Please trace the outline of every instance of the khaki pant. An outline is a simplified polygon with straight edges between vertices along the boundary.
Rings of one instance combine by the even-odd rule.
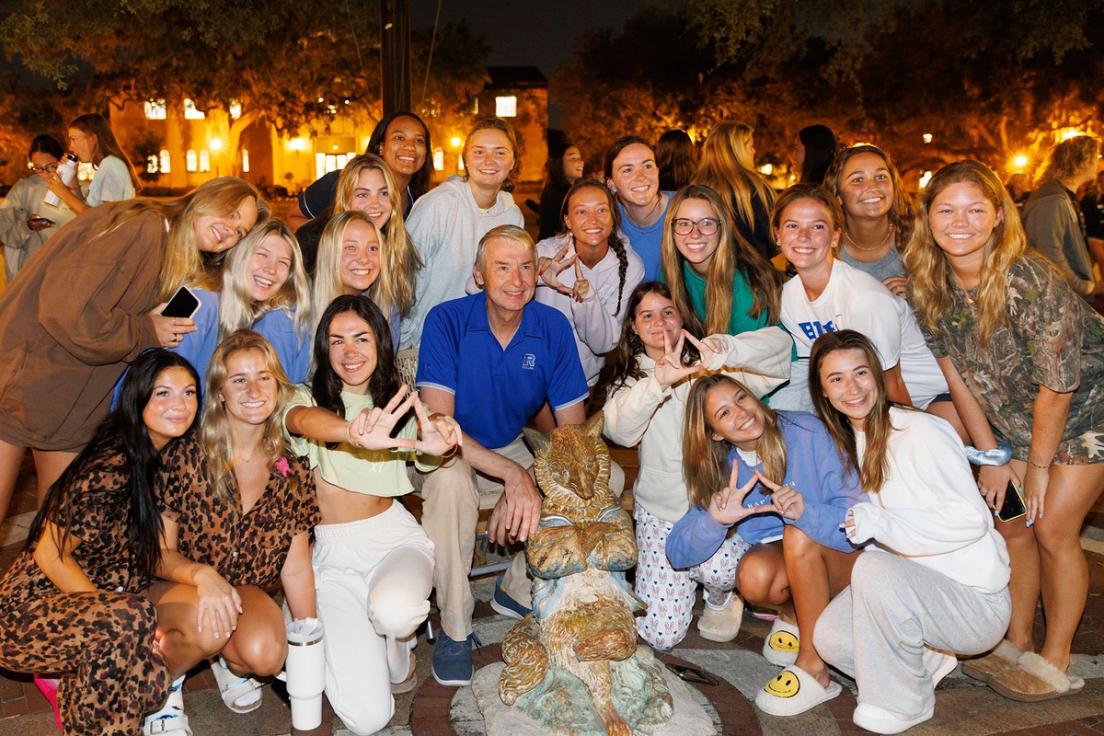
[[[419,472],[414,482],[423,500],[421,524],[435,547],[434,584],[442,628],[451,640],[462,641],[472,633],[471,622],[475,601],[469,580],[475,543],[475,532],[481,508],[492,508],[504,489],[501,479],[491,478],[475,471],[462,457],[456,456],[432,472],[426,474]],[[517,554],[505,574],[501,589],[517,602],[527,607],[531,606],[531,584],[524,555]],[[527,468],[533,464],[533,456],[520,436],[508,445],[493,451]],[[619,498],[624,486],[624,473],[619,466],[611,461],[611,490]]]

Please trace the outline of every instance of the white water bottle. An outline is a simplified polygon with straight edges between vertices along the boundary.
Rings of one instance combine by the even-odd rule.
[[[66,153],[58,167],[57,171],[64,185],[69,187],[77,174],[78,160],[77,156],[71,153]],[[44,199],[45,203],[55,207],[60,204],[60,198],[52,192],[48,192]]]
[[[321,724],[321,701],[325,680],[325,661],[322,624],[317,618],[298,619],[287,625],[288,654],[285,666],[287,689],[290,699],[292,723],[296,730],[313,730]]]

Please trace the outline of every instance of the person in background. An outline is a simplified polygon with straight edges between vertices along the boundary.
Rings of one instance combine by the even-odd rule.
[[[659,190],[659,171],[651,145],[635,135],[617,139],[606,154],[603,167],[607,185],[617,197],[622,231],[644,264],[644,280],[658,279],[661,267],[661,244],[663,239],[664,221],[672,193]]]
[[[578,147],[566,141],[550,146],[546,167],[547,177],[545,186],[540,195],[539,208],[539,230],[538,241],[554,236],[561,231],[562,225],[561,209],[568,190],[575,182],[583,177],[585,165],[584,159]]]
[[[997,449],[997,433],[1010,445],[1010,461],[980,468],[977,486],[992,511],[1003,509],[1006,494],[1022,488],[1027,514],[997,526],[1012,558],[1012,618],[1005,638],[988,656],[970,663],[969,675],[985,681],[1004,696],[1029,702],[1080,691],[1085,681],[1068,673],[1072,642],[1085,606],[1089,583],[1089,566],[1079,540],[1080,529],[1104,487],[1104,423],[1104,318],[1079,297],[1049,261],[1030,249],[1013,202],[995,174],[979,161],[960,161],[937,171],[925,191],[917,226],[904,255],[917,314],[947,380],[956,407],[976,450]],[[1046,623],[1044,644],[1036,654],[1034,626],[1041,593]]]
[[[842,330],[822,335],[814,345],[810,365],[810,388],[818,411],[848,469],[856,475],[867,497],[849,508],[841,528],[853,545],[867,545],[852,566],[849,585],[831,601],[817,622],[813,640],[824,660],[856,681],[859,696],[852,718],[855,724],[874,733],[896,734],[932,718],[935,705],[934,687],[956,667],[956,656],[985,652],[999,640],[1010,616],[1008,551],[983,500],[978,496],[962,442],[948,422],[927,413],[897,405],[888,398],[881,360],[874,345],[855,330]]]
[[[426,315],[436,305],[465,295],[480,240],[486,232],[499,225],[523,226],[524,219],[511,194],[512,184],[510,177],[516,174],[519,167],[517,138],[514,130],[508,122],[499,118],[485,118],[475,123],[466,139],[462,153],[465,175],[451,177],[420,200],[407,221],[407,229],[424,269],[416,281],[414,303],[407,317],[402,320],[400,345],[403,349],[416,348],[419,344]]]
[[[43,200],[47,193],[47,177],[56,171],[60,160],[64,154],[60,143],[48,135],[39,135],[32,141],[28,156],[28,163],[31,173],[14,184],[0,205],[0,240],[3,244],[3,253],[6,283],[10,283],[22,267],[60,227],[74,217],[72,211],[63,206],[56,207],[46,204]]]
[[[798,175],[798,183],[805,183],[820,185],[824,183],[825,177],[835,158],[839,147],[837,139],[832,130],[823,124],[814,124],[803,128],[799,131],[790,150],[790,160],[793,172]]]
[[[159,452],[194,426],[198,403],[198,376],[184,359],[159,348],[139,356],[127,377],[119,407],[96,428],[93,438],[50,490],[29,530],[25,547],[0,580],[0,667],[17,672],[41,672],[59,675],[55,710],[64,733],[130,736],[140,731],[142,716],[160,706],[173,680],[155,636],[157,618],[153,604],[141,593],[154,576],[161,557],[153,483],[161,463]]]
[[[365,153],[381,156],[391,170],[401,201],[404,216],[409,214],[414,202],[428,190],[433,171],[430,134],[428,128],[418,115],[405,111],[397,111],[384,117],[373,129]],[[335,201],[339,171],[331,171],[321,177],[301,192],[289,211],[287,221],[293,230],[297,230],[312,219],[321,216]]]
[[[539,277],[535,300],[560,310],[572,326],[582,365],[589,385],[596,383],[606,354],[616,346],[626,312],[624,306],[628,295],[642,279],[644,269],[639,257],[620,233],[619,216],[612,193],[598,180],[587,179],[576,181],[563,199],[561,210],[562,233],[536,244]]]
[[[689,184],[697,166],[697,151],[691,138],[684,130],[672,129],[661,134],[655,146],[656,160],[660,175],[660,190],[665,191],[675,191]]]
[[[1093,272],[1093,259],[1088,247],[1084,217],[1075,194],[1079,188],[1096,177],[1100,147],[1099,140],[1091,136],[1081,135],[1066,139],[1054,147],[1032,193],[1023,207],[1023,225],[1029,244],[1052,261],[1077,293],[1086,298],[1094,294],[1097,286]]]
[[[33,448],[40,498],[91,436],[109,410],[112,388],[125,367],[147,348],[176,347],[195,326],[191,319],[161,316],[160,311],[181,285],[193,281],[203,268],[201,253],[220,254],[235,246],[269,211],[253,185],[230,176],[207,181],[185,196],[166,201],[138,200],[111,204],[76,218],[58,232],[0,297],[0,515],[5,512],[27,447]]]
[[[901,252],[908,240],[912,230],[913,212],[909,196],[899,174],[887,152],[871,144],[860,144],[841,150],[826,177],[825,186],[839,199],[845,218],[844,229],[839,250],[840,260],[873,276],[898,297],[907,298],[908,292]]]
[[[1104,172],[1101,172],[1084,190],[1080,205],[1085,222],[1086,237],[1090,253],[1094,262],[1094,278],[1098,281],[1104,281]]]
[[[107,120],[97,112],[76,117],[69,125],[68,136],[70,150],[83,163],[92,164],[95,171],[86,196],[81,189],[79,180],[75,177],[70,185],[66,186],[56,171],[48,175],[48,189],[56,195],[76,214],[106,202],[119,201],[132,199],[139,186],[139,181],[131,163],[119,144]]]
[[[765,260],[770,261],[777,253],[770,226],[770,213],[774,200],[774,192],[755,167],[754,129],[747,124],[725,120],[713,127],[704,142],[698,167],[691,181],[709,187],[720,194],[732,212],[735,229]]]

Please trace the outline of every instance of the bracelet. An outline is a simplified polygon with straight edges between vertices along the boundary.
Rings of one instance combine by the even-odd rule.
[[[1049,470],[1051,464],[1039,464],[1032,461],[1029,459],[1027,460],[1027,464],[1038,469]]]
[[[1012,449],[1010,444],[1005,440],[1000,440],[997,447],[989,450],[982,451],[970,446],[965,447],[967,458],[970,463],[977,466],[1002,466],[1007,464],[1011,458],[1012,454]]]

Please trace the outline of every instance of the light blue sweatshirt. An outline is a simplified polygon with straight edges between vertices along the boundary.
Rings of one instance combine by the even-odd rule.
[[[844,552],[850,552],[856,549],[840,529],[848,509],[868,496],[862,492],[856,474],[845,467],[826,428],[818,418],[806,412],[777,411],[778,422],[786,448],[787,466],[783,484],[794,487],[803,497],[804,511],[797,521],[784,519],[774,512],[747,517],[736,525],[736,532],[751,545],[780,538],[785,524],[793,524],[819,544]],[[733,528],[715,521],[706,509],[691,505],[690,510],[673,527],[666,544],[666,553],[673,567],[679,570],[692,567],[712,558]],[[749,467],[733,447],[729,454],[729,471],[734,463],[739,463],[738,484],[742,487],[762,465]],[[770,503],[770,496],[760,483],[749,492],[743,503],[747,508]]]

